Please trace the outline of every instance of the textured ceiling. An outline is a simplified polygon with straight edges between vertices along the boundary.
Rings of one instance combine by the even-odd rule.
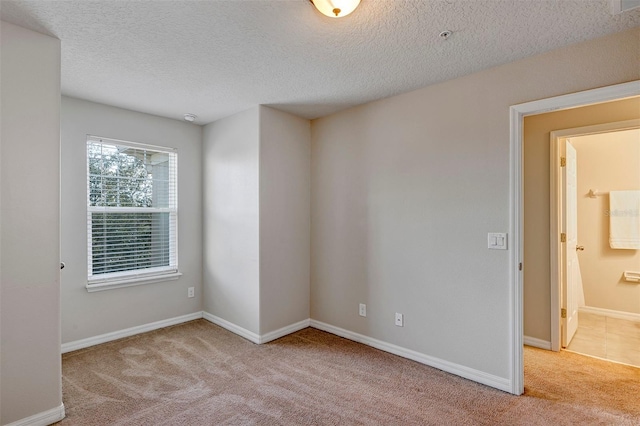
[[[315,10],[308,0],[160,1],[18,1],[2,0],[0,11],[3,20],[62,39],[62,91],[65,95],[178,119],[187,111],[198,115],[197,124],[204,124],[260,104],[270,105],[306,118],[315,118],[355,105],[382,98],[574,43],[640,26],[640,9],[613,15],[610,0],[363,0],[354,13],[342,19],[327,18]],[[454,31],[446,41],[438,36],[444,30]]]

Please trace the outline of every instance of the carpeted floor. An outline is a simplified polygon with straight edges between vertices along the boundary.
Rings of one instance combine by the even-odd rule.
[[[63,355],[63,395],[67,416],[60,425],[403,425],[640,425],[640,369],[564,352],[558,353],[525,347],[525,396],[517,397],[458,377],[312,328],[308,328],[265,345],[255,345],[202,319]]]

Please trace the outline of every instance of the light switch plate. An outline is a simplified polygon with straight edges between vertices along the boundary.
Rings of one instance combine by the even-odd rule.
[[[507,248],[507,233],[488,233],[488,249],[504,250],[508,249]]]

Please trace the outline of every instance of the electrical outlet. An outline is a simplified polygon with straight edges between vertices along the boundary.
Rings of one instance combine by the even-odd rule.
[[[195,288],[193,287],[189,287],[188,290],[188,298],[192,298],[195,297]]]
[[[359,315],[363,317],[366,317],[366,304],[361,304],[363,303],[359,304]]]
[[[403,327],[403,314],[399,313],[395,313],[395,325],[401,327]]]

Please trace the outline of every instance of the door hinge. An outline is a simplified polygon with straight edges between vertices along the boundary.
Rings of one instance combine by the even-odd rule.
[[[522,271],[523,269],[523,265],[521,261],[519,264],[519,270]]]
[[[566,319],[567,315],[566,309],[564,308],[562,308],[561,311],[561,318]]]
[[[560,165],[561,167],[565,167],[566,165],[566,157],[561,157],[560,160]]]
[[[566,242],[566,233],[561,233],[560,237],[560,241],[562,242]]]

